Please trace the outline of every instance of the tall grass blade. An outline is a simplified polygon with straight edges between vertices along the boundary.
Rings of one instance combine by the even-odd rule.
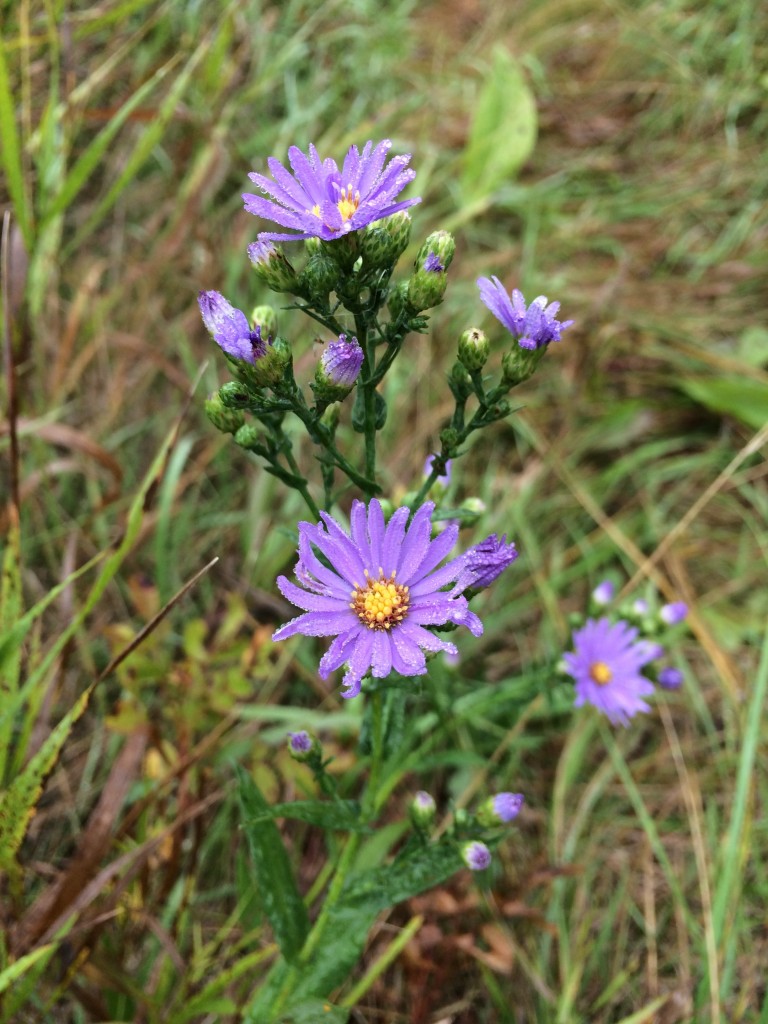
[[[32,250],[34,243],[33,213],[25,184],[25,176],[22,160],[20,138],[16,123],[16,102],[12,94],[6,61],[4,40],[0,36],[0,165],[4,170],[8,188],[18,224],[28,251]]]

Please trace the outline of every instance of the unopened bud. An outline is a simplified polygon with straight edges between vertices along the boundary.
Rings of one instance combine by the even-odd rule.
[[[484,827],[491,827],[508,823],[518,816],[524,802],[524,795],[507,792],[501,792],[487,799],[480,807],[476,816],[479,823]]]
[[[408,246],[411,232],[411,218],[407,211],[399,211],[391,216],[370,224],[361,232],[359,252],[362,257],[364,266],[373,269],[391,269]]]
[[[320,759],[322,754],[322,749],[320,743],[314,735],[305,730],[288,733],[288,746],[291,756],[297,761],[301,763],[305,763],[313,759]]]
[[[461,849],[461,855],[467,867],[474,871],[482,871],[489,867],[492,859],[489,848],[483,843],[479,841],[473,841],[463,845]]]
[[[526,349],[516,345],[502,356],[502,379],[505,384],[512,386],[523,382],[531,377],[535,371],[546,350],[546,345],[536,349]]]
[[[441,229],[430,234],[421,246],[415,261],[415,269],[420,270],[428,260],[434,269],[443,272],[447,271],[454,257],[456,247],[454,237],[448,232]]]
[[[280,248],[268,241],[258,240],[248,246],[248,255],[258,278],[272,290],[282,292],[296,292],[297,276],[294,269]]]
[[[312,301],[320,305],[327,304],[329,295],[338,282],[339,269],[335,261],[323,251],[311,255],[299,277],[299,290]]]
[[[409,810],[410,817],[414,825],[421,831],[428,831],[434,823],[436,815],[436,804],[434,798],[428,793],[424,791],[419,791],[415,795],[410,805]]]
[[[324,351],[317,369],[312,387],[319,400],[326,401],[338,401],[348,395],[357,380],[364,358],[364,353],[356,338],[341,334],[337,341],[331,342]]]
[[[234,436],[234,440],[237,445],[242,448],[249,451],[255,451],[260,444],[262,439],[262,434],[260,429],[255,423],[246,423],[238,429]]]
[[[245,419],[243,411],[239,408],[233,408],[224,404],[219,393],[215,392],[205,400],[204,407],[207,417],[217,429],[225,433],[235,434],[243,426]]]
[[[254,325],[260,327],[262,338],[267,340],[274,339],[277,335],[278,324],[276,312],[272,306],[268,305],[259,305],[254,308],[251,315],[251,319]]]
[[[470,328],[462,333],[458,345],[458,357],[460,361],[468,371],[476,371],[482,369],[488,359],[490,348],[489,342],[484,332],[476,328]]]

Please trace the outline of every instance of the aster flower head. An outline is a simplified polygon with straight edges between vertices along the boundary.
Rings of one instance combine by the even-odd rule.
[[[492,858],[489,848],[482,842],[477,840],[465,844],[461,850],[462,857],[467,867],[474,871],[481,871],[486,869],[490,865]]]
[[[429,628],[450,624],[467,626],[476,637],[482,634],[482,624],[455,586],[449,591],[443,589],[456,581],[463,568],[463,556],[440,565],[455,544],[459,527],[450,524],[432,541],[430,523],[435,504],[427,502],[412,515],[407,505],[396,509],[387,524],[379,501],[373,499],[368,506],[359,501],[353,502],[348,534],[330,514],[321,512],[321,524],[300,523],[296,575],[298,586],[282,575],[276,582],[283,596],[305,612],[277,629],[272,639],[281,640],[297,634],[335,637],[318,668],[322,679],[346,663],[342,695],[348,699],[359,694],[363,677],[369,672],[376,678],[386,678],[393,671],[405,677],[426,673],[425,652],[456,651],[455,645],[436,636]]]
[[[337,341],[331,342],[322,354],[320,362],[320,370],[323,376],[332,384],[340,388],[351,389],[358,377],[364,358],[364,353],[356,338],[341,334]]]
[[[596,586],[591,595],[594,603],[599,606],[606,606],[612,601],[615,591],[615,586],[611,580],[606,579]]]
[[[314,238],[330,241],[420,202],[419,198],[395,201],[397,196],[416,175],[409,167],[410,155],[397,156],[385,163],[392,143],[386,139],[375,145],[369,140],[360,153],[355,145],[350,148],[340,169],[333,158],[321,159],[314,145],[310,144],[308,155],[294,145],[287,151],[293,174],[277,159],[269,157],[268,164],[272,177],[253,172],[249,176],[265,195],[243,194],[246,211],[290,229],[290,233],[261,233],[260,241],[285,241]]]
[[[414,796],[411,802],[409,810],[411,819],[418,829],[427,829],[431,827],[434,822],[436,815],[436,803],[433,797],[425,791],[418,791]]]
[[[218,291],[201,291],[197,298],[204,323],[209,332],[225,353],[234,358],[253,364],[267,353],[267,343],[262,337],[259,324],[252,329],[245,314],[233,306]]]
[[[523,794],[507,792],[501,792],[487,799],[478,810],[477,817],[479,823],[485,827],[491,827],[509,823],[517,817],[524,803]]]
[[[467,551],[464,557],[464,568],[458,582],[462,589],[479,589],[488,587],[518,556],[515,544],[506,542],[506,534],[500,538],[494,533]]]
[[[560,306],[560,302],[553,302],[548,305],[546,296],[539,296],[527,306],[521,291],[514,289],[511,298],[499,279],[495,276],[490,279],[482,277],[477,280],[481,301],[518,341],[519,347],[530,350],[540,349],[553,341],[560,341],[562,331],[573,324],[573,320],[561,322],[555,318]]]
[[[662,622],[669,626],[677,625],[686,619],[688,612],[688,607],[685,602],[679,601],[666,604],[659,610],[659,616]]]
[[[573,634],[575,651],[564,654],[566,670],[575,681],[577,707],[590,703],[604,713],[612,723],[626,725],[637,712],[650,710],[649,706],[642,698],[654,692],[652,683],[639,672],[642,667],[657,656],[661,650],[657,645],[646,642],[637,642],[638,630],[622,620],[612,624],[606,617],[596,620],[588,619],[585,625]]]

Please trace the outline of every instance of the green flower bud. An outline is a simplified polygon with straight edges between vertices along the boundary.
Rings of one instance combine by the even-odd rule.
[[[273,307],[269,305],[259,305],[254,308],[251,315],[252,324],[260,326],[262,338],[266,340],[273,339],[277,336],[277,314]]]
[[[397,320],[404,311],[409,315],[414,311],[410,310],[408,306],[408,282],[401,281],[392,288],[389,294],[387,305],[391,317],[393,321]]]
[[[440,433],[440,439],[444,449],[449,452],[452,453],[459,443],[459,434],[454,428],[446,427]]]
[[[277,337],[274,342],[266,347],[266,351],[249,370],[251,379],[259,387],[273,387],[283,379],[286,368],[292,364],[292,354],[290,346],[285,338]]]
[[[426,263],[430,262],[434,264],[434,260],[430,261],[430,256],[436,257],[442,272],[447,271],[453,259],[455,252],[455,240],[449,232],[442,230],[431,233],[422,245],[416,258],[414,266],[416,270],[423,268]]]
[[[522,808],[524,801],[523,795],[509,792],[502,792],[488,798],[479,808],[476,817],[479,824],[485,828],[489,828],[503,824],[507,824],[516,818]]]
[[[280,292],[295,292],[297,287],[297,276],[295,270],[279,247],[270,242],[258,241],[248,246],[248,254],[258,278],[272,290]]]
[[[219,390],[218,396],[222,404],[226,409],[235,410],[240,410],[247,409],[255,399],[247,386],[241,382],[231,381],[222,386]]]
[[[330,292],[334,289],[338,281],[339,269],[335,261],[324,252],[320,252],[311,256],[299,277],[299,290],[312,301],[320,305],[327,305]]]
[[[544,346],[531,350],[515,346],[504,354],[502,358],[502,383],[512,386],[523,382],[532,376],[548,347]]]
[[[441,303],[447,286],[447,275],[442,271],[423,268],[416,271],[408,282],[407,301],[410,307],[417,313],[434,307]]]
[[[436,816],[436,804],[434,799],[431,795],[424,791],[419,791],[415,795],[410,804],[409,809],[409,815],[414,825],[419,831],[428,832],[433,826]]]
[[[319,764],[322,759],[322,748],[316,736],[306,730],[288,733],[288,747],[291,757],[299,763],[315,762]]]
[[[219,393],[215,392],[205,400],[204,407],[206,414],[213,425],[221,432],[235,434],[245,421],[244,414],[240,408],[233,408],[225,405]]]
[[[449,374],[448,381],[451,391],[457,401],[465,401],[473,392],[472,382],[464,365],[460,361],[453,364]]]
[[[260,444],[262,436],[260,428],[255,423],[246,423],[238,429],[234,436],[235,443],[240,447],[246,450],[253,451]]]
[[[488,359],[490,347],[489,342],[484,332],[476,328],[470,328],[462,333],[458,345],[458,359],[468,371],[475,371],[482,369]]]
[[[364,266],[369,269],[391,269],[408,246],[411,232],[411,218],[407,211],[400,211],[391,216],[370,224],[361,232],[360,251]]]
[[[341,402],[332,402],[325,410],[320,418],[320,422],[334,434],[340,421],[341,407]]]

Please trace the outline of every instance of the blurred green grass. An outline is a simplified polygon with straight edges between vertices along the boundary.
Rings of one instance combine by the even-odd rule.
[[[446,415],[445,374],[460,330],[476,321],[491,330],[472,281],[480,273],[558,300],[577,324],[524,393],[522,414],[480,441],[462,461],[458,498],[479,494],[488,506],[481,530],[510,533],[523,558],[483,600],[486,633],[458,674],[436,673],[413,698],[414,734],[422,738],[413,784],[465,802],[484,787],[525,791],[529,807],[484,903],[457,880],[449,904],[424,904],[445,937],[434,960],[423,947],[362,999],[360,1013],[400,1020],[435,1019],[455,1000],[457,1022],[768,1021],[765,981],[765,780],[757,769],[765,722],[758,665],[768,612],[765,462],[759,450],[732,464],[768,418],[766,82],[767,16],[762,4],[524,0],[505,5],[342,2],[216,5],[140,0],[69,10],[25,1],[3,7],[0,119],[5,188],[14,210],[6,308],[15,347],[20,411],[23,583],[28,606],[120,536],[132,499],[176,417],[180,433],[128,561],[56,663],[27,716],[29,751],[164,600],[215,555],[221,561],[121,668],[98,687],[42,797],[21,854],[22,877],[5,879],[9,931],[68,862],[127,737],[149,723],[147,745],[101,865],[134,852],[136,871],[79,911],[44,986],[17,993],[19,1021],[204,1019],[205,991],[227,1021],[256,982],[265,946],[229,787],[232,759],[249,765],[270,794],[288,799],[304,782],[279,750],[285,728],[302,722],[329,731],[339,767],[349,767],[360,715],[319,686],[309,645],[274,653],[267,639],[284,612],[272,582],[290,559],[300,505],[204,421],[200,398],[225,378],[195,309],[198,289],[215,287],[246,306],[257,299],[244,253],[257,228],[239,202],[249,171],[297,142],[341,155],[349,144],[389,135],[418,169],[414,242],[439,226],[456,231],[459,246],[448,296],[391,386],[386,465],[393,494],[410,489]],[[625,734],[611,735],[591,718],[572,715],[565,689],[528,704],[546,665],[567,643],[567,616],[606,572],[635,573],[639,552],[650,557],[722,473],[719,487],[658,559],[661,582],[693,604],[693,637],[681,650],[688,686]],[[521,71],[536,97],[538,140],[519,174],[515,134],[486,175],[477,118],[502,109]],[[84,602],[86,591],[72,583],[43,618],[25,656],[49,649]],[[308,884],[324,858],[316,835],[291,831]]]

